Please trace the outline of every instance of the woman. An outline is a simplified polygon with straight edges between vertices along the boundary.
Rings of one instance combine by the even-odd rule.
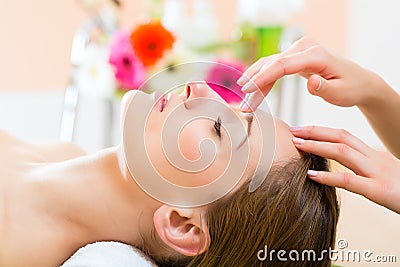
[[[0,187],[0,229],[2,238],[0,245],[0,266],[59,266],[79,248],[89,243],[112,240],[132,245],[146,252],[161,266],[261,266],[269,264],[287,266],[330,266],[329,254],[319,259],[280,262],[275,256],[262,262],[257,256],[258,251],[268,246],[269,250],[296,250],[301,254],[302,249],[313,250],[319,255],[334,244],[338,212],[335,188],[317,184],[306,178],[308,168],[327,171],[327,160],[307,154],[300,154],[291,142],[292,135],[284,123],[276,119],[276,150],[271,172],[267,166],[256,173],[262,140],[263,122],[250,124],[245,113],[232,109],[248,130],[245,137],[249,153],[246,167],[232,191],[218,200],[207,205],[184,207],[167,205],[144,193],[137,181],[139,177],[132,177],[132,171],[141,170],[142,165],[128,166],[123,146],[109,148],[92,155],[85,155],[77,148],[69,144],[45,145],[28,144],[4,133],[1,138]],[[216,153],[215,158],[209,167],[195,174],[178,172],[170,167],[164,156],[160,142],[162,125],[178,106],[185,105],[187,112],[200,107],[190,105],[203,97],[222,103],[221,99],[204,83],[189,83],[183,95],[173,94],[167,102],[155,102],[160,109],[153,109],[151,114],[138,114],[149,121],[146,131],[148,154],[160,175],[179,185],[190,186],[204,185],[224,171],[228,162],[224,160],[229,152],[233,157],[242,157],[242,147],[231,147],[225,143],[228,126],[221,127],[225,114],[218,114],[223,118],[212,121],[199,119],[183,128],[178,139],[182,155],[193,162],[200,156],[199,143],[204,139],[214,140]],[[128,116],[128,108],[133,99],[140,96],[144,103],[152,103],[151,97],[137,91],[126,94],[124,100],[122,116]],[[249,185],[254,178],[253,174],[265,181],[253,192],[249,193]],[[237,133],[231,133],[232,145],[238,140]],[[262,117],[268,117],[261,111],[256,111]]]

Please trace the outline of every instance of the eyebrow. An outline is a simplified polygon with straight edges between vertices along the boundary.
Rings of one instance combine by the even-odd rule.
[[[239,149],[246,141],[250,135],[251,133],[251,129],[253,128],[251,128],[253,120],[254,117],[252,113],[247,113],[245,117],[245,118],[247,122],[247,133],[244,137],[243,139],[239,144],[236,149]]]

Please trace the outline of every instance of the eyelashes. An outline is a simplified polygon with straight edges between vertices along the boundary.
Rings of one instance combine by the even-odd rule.
[[[214,124],[214,129],[216,133],[220,138],[221,136],[221,126],[222,122],[220,116],[218,116],[218,117]]]

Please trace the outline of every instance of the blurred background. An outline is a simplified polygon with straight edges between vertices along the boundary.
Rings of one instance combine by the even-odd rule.
[[[231,0],[205,1],[185,0],[132,0],[28,1],[18,0],[10,1],[0,0],[0,45],[0,127],[25,140],[33,142],[41,141],[70,140],[81,146],[90,154],[104,147],[116,144],[120,141],[119,120],[119,105],[122,92],[131,89],[162,68],[188,60],[216,60],[242,70],[259,57],[282,50],[303,35],[311,36],[328,48],[378,73],[400,92],[400,78],[398,64],[400,60],[400,34],[399,2],[395,0],[338,0],[334,1],[324,0],[249,1]],[[399,266],[400,258],[400,220],[399,216],[350,193],[341,192],[342,210],[338,238],[346,239],[349,249],[362,251],[368,249],[376,255],[397,255],[397,263],[370,263],[344,262],[339,264],[346,266]],[[282,81],[270,97],[272,111],[291,125],[313,124],[339,128],[345,128],[376,149],[385,149],[359,111],[354,108],[341,108],[330,105],[308,94],[303,80],[294,76]],[[155,21],[162,21],[162,26],[154,31],[164,38],[166,52],[152,63],[142,56],[132,58],[115,53],[116,63],[112,62],[113,49],[110,44],[117,45],[117,51],[122,51],[124,37],[139,46],[146,41],[140,31],[148,32],[146,27]],[[119,63],[126,67],[127,62],[141,79],[126,80],[118,74]],[[90,83],[97,83],[101,88],[86,88]],[[168,32],[174,37],[168,44]]]

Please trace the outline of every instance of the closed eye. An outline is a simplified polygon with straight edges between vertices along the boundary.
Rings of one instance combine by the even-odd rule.
[[[222,122],[220,117],[218,115],[218,117],[214,124],[214,129],[217,135],[221,138],[221,126]]]

